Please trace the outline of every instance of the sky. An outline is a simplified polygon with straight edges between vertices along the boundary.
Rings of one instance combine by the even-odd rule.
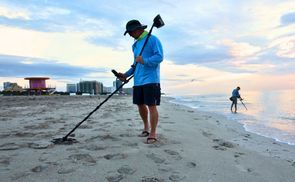
[[[131,47],[134,41],[129,35],[124,36],[125,26],[129,20],[136,19],[150,28],[156,15],[160,14],[166,25],[159,29],[153,28],[153,34],[159,38],[163,46],[164,52],[164,59],[161,65],[161,82],[162,92],[174,95],[185,95],[213,93],[227,93],[237,86],[241,86],[241,91],[282,90],[282,89],[295,90],[295,0],[209,0],[205,1],[197,0],[151,0],[147,1],[117,0],[0,0],[0,90],[3,89],[3,81],[17,82],[21,87],[28,87],[28,81],[23,77],[43,76],[50,77],[46,84],[51,87],[55,87],[60,91],[65,91],[67,83],[77,83],[82,80],[97,80],[107,86],[111,86],[114,79],[111,68],[121,72],[127,71],[133,62],[133,55]],[[132,87],[133,81],[125,86]]]

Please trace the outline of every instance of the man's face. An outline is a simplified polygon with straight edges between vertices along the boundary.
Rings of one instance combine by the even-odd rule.
[[[128,32],[129,35],[135,39],[136,39],[141,35],[142,31],[143,30],[136,30]]]

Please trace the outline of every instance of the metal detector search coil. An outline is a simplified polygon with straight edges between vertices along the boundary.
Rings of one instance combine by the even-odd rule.
[[[164,22],[159,14],[154,18],[153,23],[154,21],[153,25],[158,28],[159,28],[165,25]]]

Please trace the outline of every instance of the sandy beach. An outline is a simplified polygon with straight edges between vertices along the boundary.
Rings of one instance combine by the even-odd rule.
[[[92,181],[105,182],[135,182],[139,181],[148,182],[168,181],[207,182],[293,182],[295,178],[295,146],[279,143],[274,140],[246,132],[240,124],[230,121],[219,115],[203,112],[168,102],[170,98],[163,97],[159,110],[160,114],[158,130],[158,141],[153,144],[145,144],[146,138],[138,137],[142,128],[142,122],[135,106],[130,96],[114,96],[74,132],[74,137],[78,142],[71,145],[56,145],[51,142],[52,139],[62,137],[66,134],[103,100],[107,96],[21,96],[9,97],[1,96],[0,101],[0,181],[38,182],[42,181],[55,182]]]

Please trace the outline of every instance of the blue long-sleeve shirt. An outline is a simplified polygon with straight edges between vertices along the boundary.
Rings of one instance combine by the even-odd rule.
[[[138,63],[135,69],[134,75],[134,86],[138,86],[147,84],[152,83],[160,83],[160,64],[163,60],[163,49],[161,43],[157,37],[153,35],[152,34],[149,38],[147,43],[142,54],[142,57],[144,61],[144,64]],[[134,64],[136,63],[135,58],[135,57],[139,56],[141,50],[145,41],[148,36],[145,36],[145,38],[136,41],[132,46],[133,51],[134,55]],[[130,68],[126,73],[125,71],[125,76],[127,77],[131,76],[134,70],[133,68]]]
[[[240,98],[239,90],[237,88],[233,90],[232,93],[232,97],[239,98]]]

